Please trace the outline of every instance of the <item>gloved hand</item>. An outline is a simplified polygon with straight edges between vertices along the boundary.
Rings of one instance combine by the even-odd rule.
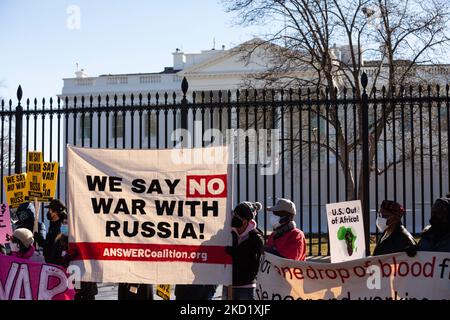
[[[417,246],[411,245],[405,248],[405,250],[406,254],[410,257],[415,257],[417,253]]]
[[[276,249],[275,247],[271,247],[266,245],[266,246],[263,247],[263,249],[264,251],[278,256],[280,255]]]
[[[34,237],[34,241],[37,243],[39,243],[44,240],[42,236],[39,232],[34,232],[33,237]]]

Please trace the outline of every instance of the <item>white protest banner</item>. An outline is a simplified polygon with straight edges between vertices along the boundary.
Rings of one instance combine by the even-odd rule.
[[[266,253],[261,261],[256,292],[258,300],[314,300],[318,299],[357,300],[398,300],[421,299],[450,299],[450,253],[424,252],[418,252],[416,256],[412,258],[403,253],[378,256],[339,263],[301,262],[282,258]]]
[[[350,201],[330,204],[326,204],[326,208],[328,220],[328,227],[329,233],[331,262],[333,263],[353,260],[363,258],[365,257],[365,236],[360,199],[355,201]]]
[[[110,282],[184,284],[231,284],[231,257],[225,253],[225,246],[231,245],[231,174],[228,147],[217,147],[192,149],[140,150],[91,149],[67,146],[68,172],[67,178],[70,252],[77,254],[74,264],[82,268],[82,281]]]
[[[8,237],[8,236],[12,236],[13,232],[12,233],[12,228],[10,216],[10,212],[8,204],[0,204],[0,244],[5,244],[9,242]]]

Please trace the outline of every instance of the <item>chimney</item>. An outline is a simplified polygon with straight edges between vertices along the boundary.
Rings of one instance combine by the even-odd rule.
[[[76,78],[84,78],[88,77],[87,73],[83,70],[85,69],[81,69],[79,72],[78,70],[75,72]]]
[[[175,51],[173,54],[173,69],[176,70],[180,70],[184,69],[185,60],[185,56],[183,52],[178,48],[177,47]]]

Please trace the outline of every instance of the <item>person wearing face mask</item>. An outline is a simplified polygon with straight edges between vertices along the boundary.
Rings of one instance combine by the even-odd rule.
[[[31,231],[26,228],[18,228],[13,232],[13,236],[10,239],[10,243],[11,255],[15,257],[23,259],[27,259],[34,262],[44,262],[42,256],[37,253],[33,245],[34,241],[33,234]]]
[[[433,205],[431,210],[430,225],[426,227],[422,233],[418,246],[418,251],[450,252],[450,199],[449,196],[437,199]]]
[[[45,259],[46,263],[56,263],[53,260],[53,254],[56,237],[61,233],[61,227],[62,223],[67,217],[66,208],[62,201],[57,199],[53,199],[45,208],[49,209],[46,216],[49,221],[49,229],[44,239],[41,234],[35,232],[34,236],[39,245],[43,246],[43,252]]]
[[[268,252],[284,258],[300,261],[304,261],[306,258],[306,240],[303,232],[297,228],[294,220],[296,213],[296,208],[294,202],[283,198],[278,200],[275,206],[266,209],[274,213],[270,217],[270,222],[273,228],[273,231],[269,237],[265,250]]]
[[[236,206],[233,211],[232,226],[232,231],[233,245],[226,248],[226,252],[232,257],[233,263],[233,272],[232,281],[233,285],[232,292],[232,296],[233,300],[255,300],[256,278],[259,267],[259,262],[264,242],[263,235],[261,231],[257,229],[257,225],[254,219],[257,213],[262,207],[260,203],[242,202]]]
[[[14,212],[15,221],[13,225],[13,229],[25,228],[33,232],[34,225],[35,219],[35,208],[33,203],[22,203]],[[44,240],[46,237],[46,229],[45,224],[39,221],[38,224],[38,230],[37,235],[34,235],[35,242],[41,247],[45,246],[44,245]]]
[[[416,242],[412,236],[402,224],[401,220],[406,210],[399,204],[393,201],[384,200],[381,204],[376,222],[378,230],[383,233],[382,234],[374,250],[373,255],[376,256],[406,251],[411,256],[410,249],[416,247]]]

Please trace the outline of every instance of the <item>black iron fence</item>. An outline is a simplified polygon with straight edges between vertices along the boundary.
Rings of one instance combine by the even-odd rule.
[[[427,225],[432,201],[450,191],[450,159],[448,152],[450,145],[450,112],[449,86],[404,87],[366,90],[367,80],[363,74],[363,91],[360,96],[354,89],[317,90],[297,88],[274,90],[246,90],[187,93],[188,85],[184,78],[181,93],[142,94],[59,97],[55,99],[22,100],[22,89],[18,89],[17,102],[1,100],[1,176],[10,175],[21,171],[26,166],[22,162],[23,155],[30,150],[42,150],[45,161],[58,161],[60,165],[57,188],[57,197],[65,199],[65,145],[70,144],[94,148],[158,149],[185,146],[203,146],[232,143],[236,151],[233,188],[235,204],[244,200],[259,201],[265,206],[273,205],[279,197],[291,198],[297,207],[296,223],[307,235],[310,254],[327,254],[330,246],[322,248],[327,230],[326,203],[362,199],[367,230],[379,237],[375,226],[376,210],[383,199],[390,199],[402,203],[407,209],[403,222],[412,233],[419,233]],[[257,218],[259,226],[267,233],[271,229],[265,209]],[[4,187],[2,183],[0,201],[4,202]],[[173,131],[181,128],[187,129],[187,134]]]

